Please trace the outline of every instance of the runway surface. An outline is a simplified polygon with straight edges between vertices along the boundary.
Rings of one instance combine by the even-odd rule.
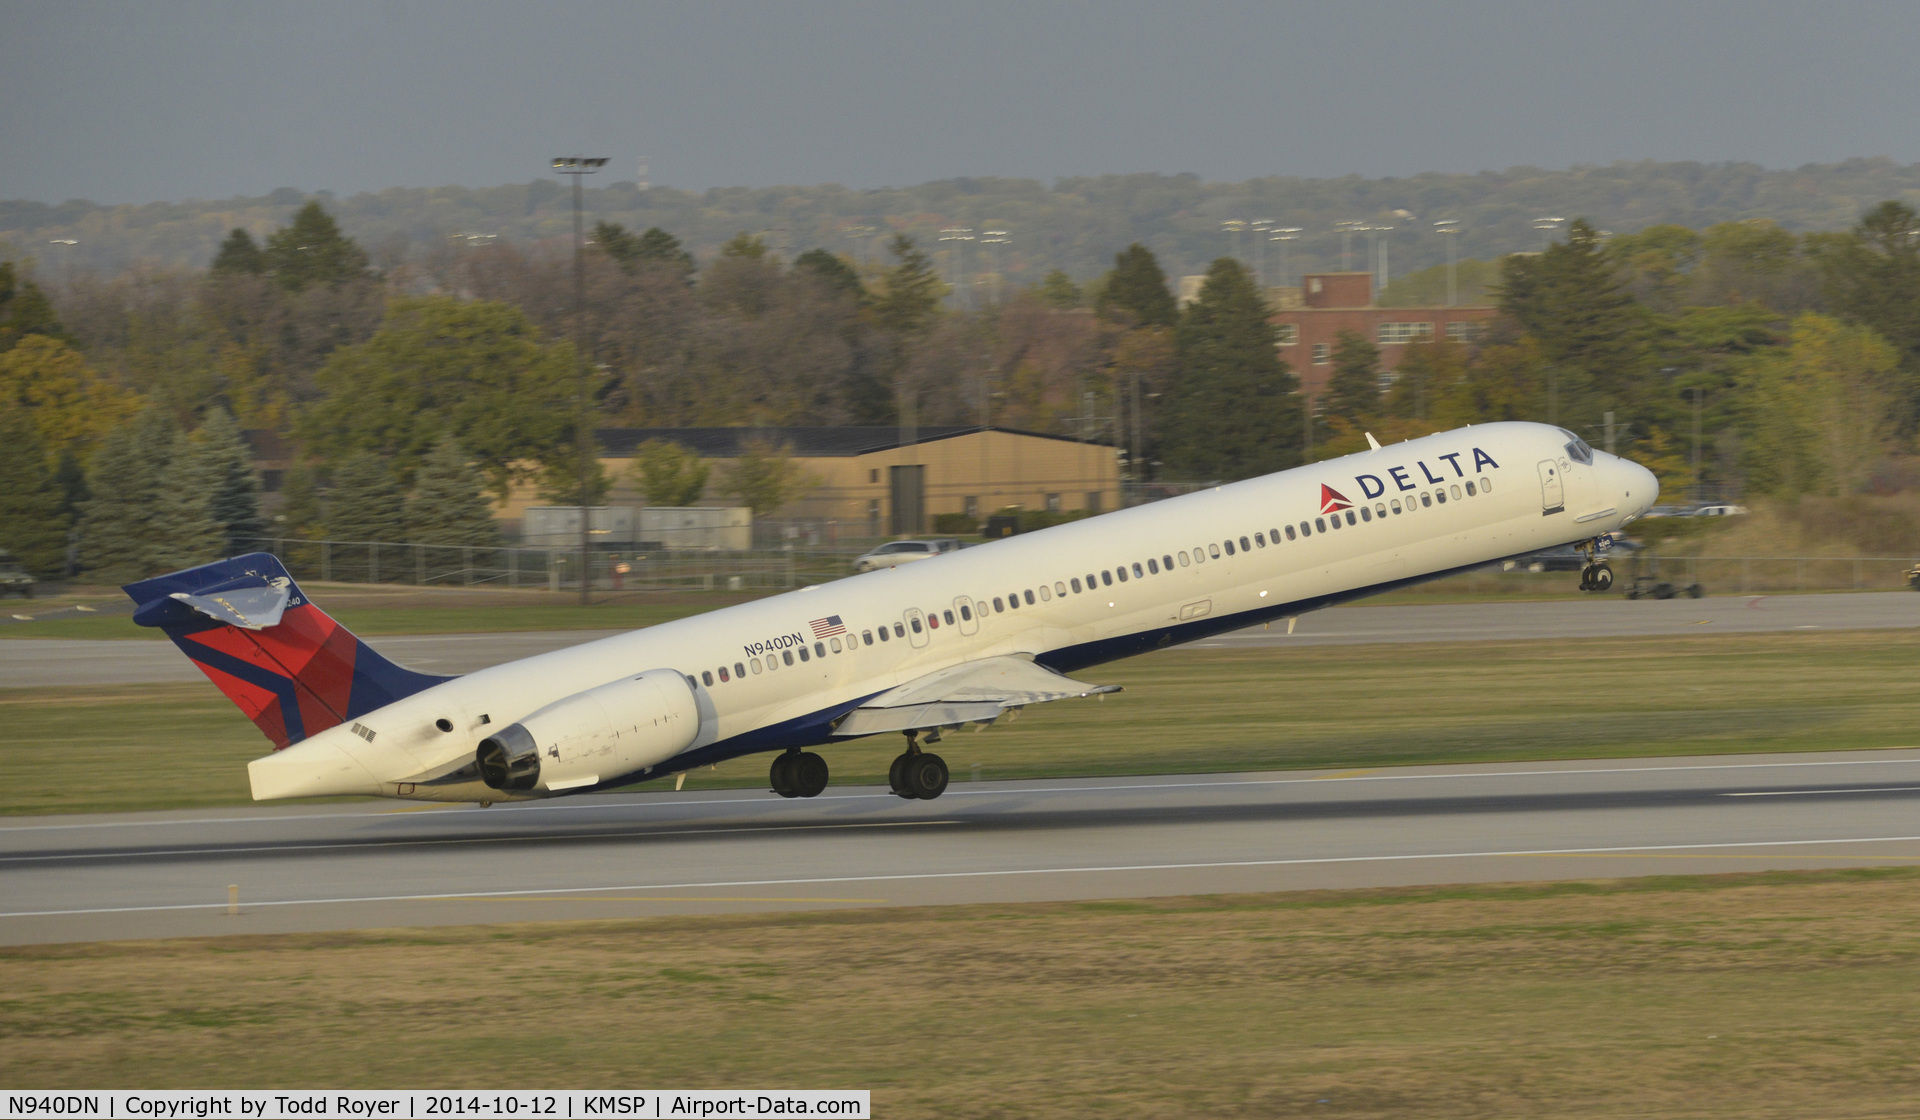
[[[1551,637],[1576,638],[1837,629],[1920,628],[1920,595],[1905,591],[1813,595],[1728,597],[1629,602],[1618,596],[1591,600],[1411,606],[1354,606],[1302,615],[1291,637],[1283,624],[1237,632],[1195,643],[1193,648],[1239,648],[1263,646],[1503,640]],[[0,687],[36,687],[201,681],[200,672],[167,641],[0,640]],[[369,644],[403,665],[434,673],[462,673],[621,632],[574,630],[368,638]]]
[[[1920,750],[1882,752],[1415,768],[1381,771],[959,784],[936,802],[905,802],[878,789],[837,789],[809,802],[743,792],[625,794],[490,809],[365,805],[0,820],[0,943],[21,943],[773,910],[1066,899],[1920,863]],[[227,914],[229,884],[238,886],[239,914]]]

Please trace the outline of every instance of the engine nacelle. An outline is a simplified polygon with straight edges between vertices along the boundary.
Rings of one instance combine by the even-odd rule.
[[[694,744],[701,722],[693,689],[680,672],[659,668],[566,697],[483,739],[476,753],[481,777],[485,785],[500,791],[563,790],[587,786],[663,762]]]

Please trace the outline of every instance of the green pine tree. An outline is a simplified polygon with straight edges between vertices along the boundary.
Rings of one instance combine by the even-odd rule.
[[[639,236],[632,260],[638,264],[651,264],[679,274],[690,279],[695,271],[695,262],[691,253],[684,248],[677,238],[658,227],[650,227]]]
[[[211,265],[211,271],[216,274],[260,274],[266,270],[267,265],[262,251],[245,229],[235,227],[222,243]]]
[[[404,495],[390,466],[376,454],[362,451],[347,456],[335,472],[327,503],[326,528],[329,539],[350,542],[397,542],[405,539],[406,531]]]
[[[298,212],[293,223],[269,236],[263,254],[267,268],[284,287],[297,291],[317,283],[334,284],[369,276],[367,255],[354,241],[341,233],[337,224],[317,202],[310,202]]]
[[[1555,243],[1538,256],[1509,256],[1503,263],[1499,303],[1503,311],[1539,343],[1541,353],[1553,372],[1551,400],[1542,402],[1541,420],[1550,419],[1566,427],[1590,430],[1607,408],[1625,414],[1653,396],[1645,382],[1648,366],[1648,318],[1619,279],[1617,264],[1605,253],[1598,233],[1582,218],[1572,222],[1566,243]]]
[[[1332,354],[1332,371],[1322,412],[1328,419],[1342,418],[1360,426],[1380,412],[1381,406],[1381,374],[1379,349],[1360,334],[1350,329],[1337,332]]]
[[[0,353],[10,350],[26,335],[45,335],[71,344],[73,340],[61,326],[44,291],[30,279],[17,276],[13,262],[0,260]]]
[[[155,565],[162,570],[178,570],[209,562],[226,554],[226,536],[212,512],[213,500],[221,479],[215,461],[205,453],[201,443],[184,432],[176,431],[167,464],[159,477],[151,524],[150,544]]]
[[[469,463],[456,441],[449,437],[439,442],[416,473],[414,492],[406,504],[407,540],[421,544],[464,546],[496,546],[499,542],[498,529],[492,515],[492,507],[484,493],[486,478]]]
[[[161,477],[169,463],[176,429],[170,416],[161,409],[151,409],[109,433],[93,456],[86,479],[89,492],[80,527],[80,565],[102,579],[118,582],[141,578],[164,570],[164,559],[157,545],[156,521]]]
[[[1045,275],[1038,289],[1039,298],[1047,305],[1057,310],[1070,310],[1080,306],[1083,299],[1082,291],[1063,270],[1054,269]]]
[[[1114,266],[1107,274],[1096,308],[1098,315],[1131,326],[1152,326],[1173,327],[1178,317],[1178,309],[1166,282],[1165,275],[1151,251],[1139,243],[1135,243],[1115,256]]]
[[[843,258],[823,248],[814,248],[800,254],[795,258],[793,265],[796,272],[804,271],[813,275],[827,288],[852,297],[863,302],[867,294],[856,270]]]
[[[24,567],[38,576],[57,576],[64,573],[70,519],[62,507],[64,495],[47,466],[45,450],[35,424],[20,407],[0,407],[0,549],[9,550]]]
[[[624,271],[632,272],[640,252],[640,238],[619,223],[600,221],[594,226],[591,237],[593,245],[617,263]]]
[[[275,535],[305,540],[323,539],[324,529],[323,511],[313,471],[306,463],[296,460],[285,473],[280,490],[282,502],[280,511],[275,518]]]
[[[260,548],[271,527],[260,511],[258,484],[251,466],[250,452],[235,421],[225,409],[216,406],[209,411],[200,428],[198,446],[215,481],[209,504],[210,515],[222,526],[227,555],[236,555]]]
[[[1215,260],[1198,297],[1188,308],[1175,331],[1176,377],[1163,397],[1159,457],[1173,471],[1188,478],[1237,479],[1296,466],[1300,459],[1301,419],[1296,380],[1276,353],[1276,335],[1266,306],[1247,271],[1232,257]]]

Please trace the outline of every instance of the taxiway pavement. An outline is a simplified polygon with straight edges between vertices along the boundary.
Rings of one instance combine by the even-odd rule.
[[[1048,900],[1920,863],[1920,750],[1823,754],[1428,767],[1372,772],[1316,772],[957,784],[937,802],[908,802],[876,789],[832,788],[820,798],[796,802],[759,792],[633,793],[494,807],[286,806],[91,817],[0,819],[0,944],[871,906]],[[228,885],[238,887],[238,914],[228,914]]]
[[[1630,602],[1619,596],[1588,600],[1400,606],[1351,606],[1304,614],[1290,636],[1284,622],[1195,642],[1192,648],[1466,641],[1736,633],[1805,630],[1895,629],[1920,627],[1920,595],[1903,591],[1809,595],[1737,596]],[[201,681],[201,673],[168,642],[42,639],[0,640],[0,687],[37,687]],[[427,672],[454,675],[620,633],[616,629],[373,637],[367,642],[398,663]]]

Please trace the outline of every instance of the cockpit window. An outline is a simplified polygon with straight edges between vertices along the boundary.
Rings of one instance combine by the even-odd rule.
[[[1569,437],[1570,442],[1565,445],[1566,454],[1574,461],[1590,466],[1593,462],[1593,452],[1591,446],[1572,432],[1562,428],[1562,432]]]

